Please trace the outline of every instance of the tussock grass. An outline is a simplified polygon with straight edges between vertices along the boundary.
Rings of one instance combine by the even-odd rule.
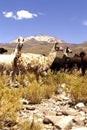
[[[50,82],[50,80],[47,81],[49,82],[45,82],[45,83],[41,85],[35,80],[33,81],[27,85],[27,86],[20,89],[19,90],[23,98],[25,98],[29,100],[30,100],[31,103],[36,104],[41,102],[41,100],[46,98],[47,99],[51,97],[54,93],[55,91],[55,87],[56,89],[55,84],[53,87],[53,84],[49,83],[51,84],[47,83]]]
[[[42,130],[42,128],[40,124],[40,123],[37,122],[36,124],[33,120],[30,124],[27,120],[26,122],[22,123],[21,128],[21,130]]]
[[[64,88],[63,92],[64,91],[70,95],[71,99],[73,104],[75,104],[79,102],[83,102],[83,103],[87,104],[87,75],[86,75],[83,77],[79,75],[70,74],[60,73],[53,75],[49,70],[48,75],[46,78],[41,78],[40,76],[40,79],[44,81],[42,84],[38,83],[35,78],[35,76],[36,75],[27,73],[27,74],[24,80],[25,82],[26,80],[27,84],[25,87],[22,85],[21,84],[18,88],[10,87],[6,85],[8,81],[8,76],[0,76],[0,112],[0,128],[2,128],[6,125],[9,125],[9,119],[11,123],[10,127],[12,127],[12,124],[15,123],[16,123],[17,118],[17,114],[20,110],[22,107],[22,105],[20,101],[21,98],[24,98],[30,101],[30,103],[36,104],[41,102],[43,98],[44,99],[47,99],[52,97],[59,88],[60,90],[60,86],[59,84],[65,83],[67,87],[68,88]],[[24,130],[30,130],[30,126],[29,122],[24,122],[23,126],[21,128]],[[34,123],[32,130],[40,130],[40,126]],[[17,80],[22,83],[20,76],[19,77],[18,75]]]
[[[0,80],[0,128],[3,128],[3,126],[8,125],[10,124],[5,122],[12,122],[11,124],[12,126],[13,122],[16,122],[17,114],[17,112],[21,109],[20,96],[18,92],[13,88],[8,88],[8,86],[4,85]]]
[[[68,88],[68,91],[67,88],[65,88],[63,89],[67,92],[65,93],[69,93],[73,104],[75,104],[79,102],[83,102],[83,103],[87,104],[87,76],[86,74],[83,78],[81,75],[69,74],[62,74],[64,75],[60,74],[59,77],[59,83],[62,84],[60,83],[65,83]],[[63,76],[63,81],[61,77]]]
[[[85,77],[77,77],[72,83],[70,87],[70,91],[72,102],[75,104],[79,102],[83,102],[83,103],[87,104],[87,76],[83,76]]]

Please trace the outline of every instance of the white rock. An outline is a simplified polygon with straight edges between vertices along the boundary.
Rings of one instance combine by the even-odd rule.
[[[23,98],[20,100],[23,104],[29,104],[29,101]]]
[[[87,130],[87,127],[80,127],[78,128],[73,128],[70,130]]]
[[[72,126],[73,121],[73,117],[71,116],[67,116],[65,117],[64,117],[56,124],[54,124],[58,126],[63,130],[69,130]]]
[[[64,83],[62,83],[61,86],[63,88],[67,85]]]
[[[80,109],[85,107],[84,103],[81,102],[75,105],[76,110],[77,109]]]

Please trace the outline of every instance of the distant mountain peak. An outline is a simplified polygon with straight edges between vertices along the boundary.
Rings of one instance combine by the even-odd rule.
[[[33,39],[34,40],[38,42],[42,42],[53,43],[57,42],[60,43],[64,43],[64,41],[54,37],[41,34],[38,34],[40,35],[31,36],[24,38],[25,40],[25,42],[30,41]],[[12,42],[16,43],[18,38],[22,38],[24,37],[20,36],[19,37],[11,42],[12,44]]]
[[[28,40],[35,39],[37,41],[45,42],[52,43],[56,42],[63,43],[63,41],[59,39],[54,37],[41,34],[39,35],[32,36],[25,38]]]

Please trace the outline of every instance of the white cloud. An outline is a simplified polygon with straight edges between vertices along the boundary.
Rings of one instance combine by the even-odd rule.
[[[4,16],[8,18],[9,18],[13,16],[13,13],[11,12],[3,12]]]
[[[3,15],[7,18],[13,18],[17,20],[27,19],[31,19],[35,17],[39,17],[38,16],[37,14],[30,13],[29,11],[23,10],[19,10],[21,11],[17,11],[15,16],[15,13],[14,15],[12,11],[10,12],[3,12]]]
[[[85,26],[87,26],[87,19],[85,22],[84,20],[82,24]]]
[[[17,11],[17,16],[14,18],[19,19],[25,19],[23,18],[27,19],[30,19],[34,17],[37,17],[37,14],[33,14],[27,11],[23,10],[19,11]]]

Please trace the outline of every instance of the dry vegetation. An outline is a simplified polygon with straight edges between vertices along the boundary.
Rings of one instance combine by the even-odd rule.
[[[70,94],[71,99],[73,104],[75,104],[81,101],[87,105],[87,74],[83,78],[79,73],[78,75],[72,74],[59,73],[53,76],[49,70],[48,75],[44,80],[43,78],[44,82],[43,84],[39,84],[36,82],[34,74],[31,74],[27,73],[25,80],[27,80],[27,86],[25,87],[21,85],[17,88],[15,88],[7,86],[8,78],[8,76],[0,76],[0,114],[0,129],[2,129],[7,126],[12,130],[16,130],[18,127],[18,129],[23,130],[31,130],[31,124],[30,126],[29,122],[26,122],[22,124],[21,125],[18,121],[17,123],[17,114],[21,109],[23,104],[20,101],[20,99],[24,98],[28,100],[32,103],[36,104],[41,102],[43,100],[41,99],[46,99],[50,98],[54,95],[56,95],[56,91],[60,88],[59,84],[65,83],[68,88],[68,92],[66,88],[64,88],[64,91],[69,94]],[[43,53],[47,54],[49,51],[51,47],[50,45],[46,44],[46,46],[44,46],[42,43],[42,46],[38,46],[38,50],[37,51],[35,46],[30,46],[29,51],[33,48],[33,52],[42,53],[43,55]],[[32,130],[41,130],[40,124],[35,124],[33,121]],[[12,49],[10,48],[14,47],[13,43],[12,45],[5,45],[9,50],[9,52],[12,52]],[[19,75],[17,78],[17,79],[20,83],[21,81],[21,79]],[[28,52],[28,48],[26,47],[23,48],[25,48],[24,52]],[[17,125],[17,128],[15,129],[15,128],[13,129],[13,125],[14,126]],[[40,52],[38,51],[41,50]],[[27,44],[25,45],[27,46]],[[42,47],[43,45],[44,47]],[[50,48],[48,47],[50,46]],[[61,55],[60,53],[59,55]]]
[[[87,79],[86,81],[87,75],[84,77],[82,77],[79,73],[78,75],[70,74],[59,73],[55,75],[52,75],[50,71],[48,73],[48,78],[47,76],[44,80],[44,82],[42,85],[37,83],[35,79],[35,78],[34,74],[31,74],[27,73],[27,78],[24,80],[27,80],[28,84],[26,87],[22,86],[22,85],[17,88],[10,87],[6,85],[7,83],[8,76],[4,76],[0,77],[1,81],[0,82],[0,128],[2,128],[8,126],[11,128],[15,125],[17,124],[18,127],[22,130],[30,130],[31,128],[31,124],[30,126],[29,122],[26,122],[21,125],[21,124],[17,122],[17,115],[18,111],[20,111],[22,107],[22,105],[20,101],[20,99],[24,98],[30,101],[30,103],[35,104],[39,103],[43,100],[41,99],[45,99],[52,98],[50,97],[57,95],[55,94],[59,87],[60,87],[59,84],[65,83],[68,88],[68,92],[66,88],[64,88],[64,91],[69,94],[70,94],[71,98],[73,104],[75,104],[82,101],[83,102],[86,104],[87,104]],[[39,130],[41,129],[40,124],[34,124],[33,122],[32,130]],[[20,76],[17,77],[17,78],[20,83]]]

